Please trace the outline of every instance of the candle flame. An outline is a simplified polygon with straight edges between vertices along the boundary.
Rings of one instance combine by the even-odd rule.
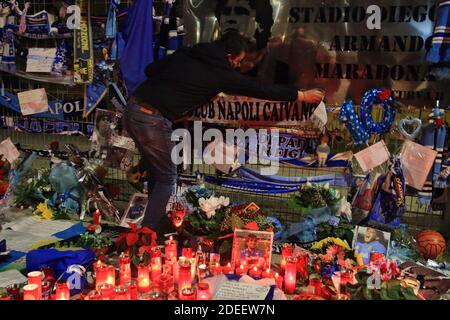
[[[244,269],[244,267],[242,263],[240,266],[240,269]]]
[[[277,273],[275,273],[275,277],[279,277],[279,274]]]
[[[270,268],[267,268],[266,272],[269,273],[270,273]]]
[[[215,266],[218,267],[219,267],[219,263],[216,262]]]
[[[229,261],[227,265],[229,267],[231,267],[231,263]]]
[[[289,277],[290,282],[291,281],[293,281],[293,276],[291,274]]]
[[[254,271],[258,271],[258,269],[256,265],[254,268]]]
[[[173,236],[170,236],[169,239],[171,241],[173,241]]]

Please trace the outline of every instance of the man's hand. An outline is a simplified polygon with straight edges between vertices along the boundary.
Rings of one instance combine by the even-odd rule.
[[[323,99],[325,95],[325,91],[324,91],[320,89],[310,89],[312,90],[300,91],[298,93],[298,97],[299,101],[303,101],[309,103],[320,103]]]

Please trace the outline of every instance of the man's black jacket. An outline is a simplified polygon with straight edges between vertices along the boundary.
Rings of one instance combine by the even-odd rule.
[[[186,113],[207,102],[221,92],[269,100],[288,101],[293,101],[297,99],[298,92],[296,88],[285,86],[262,84],[252,80],[232,69],[227,59],[224,44],[220,40],[210,43],[197,44],[191,48],[183,48],[178,50],[173,54],[148,66],[145,71],[148,78],[136,89],[134,95],[138,100],[146,102],[156,108],[167,118],[173,121],[181,117]]]

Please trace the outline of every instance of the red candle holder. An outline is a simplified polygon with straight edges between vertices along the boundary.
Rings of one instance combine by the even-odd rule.
[[[114,287],[115,286],[116,270],[114,266],[110,265],[106,267],[107,270],[106,283],[110,284]]]
[[[102,300],[102,296],[101,292],[100,292],[96,290],[92,290],[86,295],[85,300],[94,300],[92,301],[98,300]]]
[[[166,263],[169,261],[177,262],[177,247],[178,243],[176,240],[175,241],[171,235],[168,241],[167,239],[165,242],[165,259]]]
[[[151,278],[152,282],[155,282],[156,280],[162,272],[162,260],[161,251],[160,249],[155,247],[156,248],[152,248],[150,264],[151,268]]]
[[[248,270],[248,269],[244,264],[240,264],[240,266],[236,268],[235,273],[235,274],[239,275],[243,275],[247,274]]]
[[[70,290],[68,285],[66,281],[62,282],[57,282],[55,286],[56,286],[56,291],[55,300],[70,300]]]
[[[163,273],[164,274],[161,274],[157,280],[157,287],[160,291],[165,293],[168,294],[174,290],[174,277],[171,275]]]
[[[40,271],[31,271],[33,272],[29,272],[27,276],[28,276],[28,284],[36,284],[38,287],[38,294],[40,298],[37,300],[41,300],[42,294],[42,285],[43,273]]]
[[[112,300],[114,296],[114,286],[111,284],[107,283],[100,285],[100,289],[102,300]]]
[[[182,262],[184,263],[179,263],[178,270],[178,290],[180,295],[182,291],[182,290],[187,288],[191,288],[192,286],[192,281],[191,264],[187,262]]]
[[[99,290],[100,286],[108,282],[107,281],[107,280],[109,272],[108,266],[104,265],[100,265],[102,266],[98,266],[95,270],[96,284],[96,289]]]
[[[23,300],[40,300],[40,295],[39,286],[36,284],[28,284],[23,287]]]
[[[113,301],[114,300],[130,300],[130,294],[128,288],[124,286],[116,286],[114,289]]]
[[[212,298],[210,290],[210,287],[208,283],[202,282],[197,285],[196,292],[196,299],[199,300],[211,300]]]
[[[297,279],[297,267],[296,269],[297,259],[294,257],[287,257],[286,262],[285,274],[284,279],[284,289],[285,293],[289,294],[293,294],[295,291]]]
[[[292,256],[293,254],[294,247],[290,244],[286,243],[282,245],[282,254],[281,259],[280,266],[282,270],[285,270],[286,262],[286,260],[287,258]]]
[[[131,281],[127,282],[124,284],[125,286],[128,290],[130,296],[130,300],[137,300],[138,298],[138,289],[137,282],[134,280],[129,280]]]
[[[129,255],[124,253],[122,253],[119,258],[119,270],[120,284],[122,285],[131,280],[131,260]]]
[[[233,271],[233,267],[232,267],[230,262],[228,262],[226,266],[223,266],[223,273],[226,274],[231,274],[235,273]]]
[[[93,271],[96,272],[97,268],[107,265],[105,263],[100,260],[97,260],[93,265]]]
[[[198,282],[200,282],[207,277],[207,268],[206,264],[202,264],[198,266],[197,271],[198,278]],[[192,277],[192,272],[191,275]]]
[[[271,268],[268,268],[262,272],[262,277],[265,278],[273,278],[275,277],[275,273],[274,272],[269,269]]]
[[[223,269],[217,261],[215,264],[216,265],[211,265],[210,269],[211,273],[212,276],[216,276],[222,274],[222,269]]]
[[[195,291],[192,287],[190,288],[186,288],[182,289],[179,295],[179,300],[195,300],[196,296]]]
[[[322,288],[322,281],[320,278],[316,277],[311,277],[309,280],[309,289],[311,293],[317,296],[321,296]]]
[[[261,278],[261,274],[262,274],[261,270],[256,266],[255,266],[251,268],[250,267],[249,274],[249,275],[255,278]]]
[[[278,289],[282,289],[283,284],[283,280],[284,280],[282,276],[277,273],[276,272],[274,276],[276,284],[276,285]]]
[[[138,285],[138,290],[140,293],[144,293],[150,291],[150,282],[149,267],[141,263],[138,267],[138,277],[137,281]]]

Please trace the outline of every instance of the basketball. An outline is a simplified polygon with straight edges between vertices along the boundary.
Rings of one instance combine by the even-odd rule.
[[[416,235],[417,246],[420,253],[424,259],[434,259],[440,255],[444,252],[446,247],[446,243],[444,238],[439,232],[432,230],[423,230]]]

